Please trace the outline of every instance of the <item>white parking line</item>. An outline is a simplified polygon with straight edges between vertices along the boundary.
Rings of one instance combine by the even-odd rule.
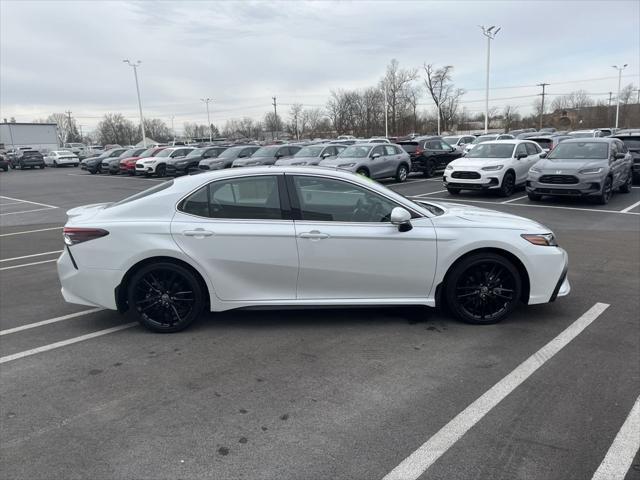
[[[605,457],[592,478],[592,480],[623,480],[632,464],[635,454],[640,448],[640,397],[638,397],[632,409],[615,438]]]
[[[47,255],[60,253],[64,250],[59,250],[57,251],[53,251],[40,253],[16,257],[4,259],[0,259],[0,262],[6,262],[18,260],[28,258]]]
[[[389,473],[382,480],[416,480],[439,458],[450,448],[467,432],[508,395],[526,380],[601,315],[610,305],[603,303],[597,303],[546,345],[532,355],[444,426],[440,430]]]
[[[0,358],[0,364],[2,364],[29,356],[48,351],[69,345],[87,340],[129,328],[138,325],[137,321],[98,331],[66,340],[54,343],[6,356]]]
[[[412,196],[415,197],[422,197],[436,194],[445,192],[448,190],[444,189],[446,190],[440,190],[432,192],[416,195]]]
[[[505,201],[499,203],[503,204],[507,204],[510,203],[527,198],[529,197],[526,195],[512,199]]]
[[[40,206],[51,208],[53,209],[58,207],[50,205],[37,202],[30,201],[16,198],[4,196],[0,196],[0,198],[17,201],[19,202],[28,203]]]
[[[161,179],[143,178],[139,178],[139,176],[134,177],[132,176],[112,175],[108,176],[100,175],[96,175],[70,174],[66,174],[69,176],[73,176],[89,178],[99,178],[108,179],[106,178],[114,179],[137,180],[142,180],[158,182],[162,182],[167,180]]]
[[[417,179],[415,180],[411,179],[404,182],[399,183],[383,184],[384,186],[388,187],[398,185],[405,185],[409,184],[414,183],[429,181],[437,181],[442,182],[442,178],[429,178],[427,179]]]
[[[46,231],[57,230],[64,228],[62,227],[54,227],[50,228],[47,228],[31,230],[25,231],[8,233],[4,234],[0,234],[0,238],[1,237],[26,234],[40,232]]]
[[[50,319],[41,321],[12,328],[3,330],[0,330],[0,336],[8,335],[14,333],[26,330],[61,321],[86,315],[104,310],[103,308],[93,308],[95,309],[86,310]]]
[[[620,211],[622,213],[626,213],[638,206],[640,205],[640,201],[639,201],[634,204]]]
[[[6,206],[9,205],[15,205],[25,203],[21,201],[17,201],[19,202],[2,202],[0,203],[0,207]]]
[[[5,267],[0,268],[0,271],[19,268],[36,265],[53,262],[57,262],[57,259],[50,259],[52,260],[48,260],[36,262],[32,262],[30,263],[11,266]]]
[[[0,216],[5,215],[9,215],[25,213],[36,212],[40,211],[54,209],[58,207],[48,207],[46,208],[35,209],[27,210],[23,211],[11,212],[0,213]]]

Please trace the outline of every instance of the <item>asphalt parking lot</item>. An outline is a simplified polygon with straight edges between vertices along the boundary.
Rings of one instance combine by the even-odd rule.
[[[640,460],[637,451],[631,467],[620,474],[617,455],[639,431],[628,419],[640,393],[640,187],[614,197],[606,207],[577,201],[530,202],[521,189],[508,198],[472,192],[450,197],[439,180],[413,176],[404,184],[385,183],[403,195],[491,208],[532,218],[552,228],[569,255],[572,293],[551,304],[519,308],[509,320],[497,325],[475,326],[459,323],[440,311],[425,309],[356,309],[228,312],[207,316],[184,332],[170,335],[152,334],[114,312],[66,304],[60,296],[55,261],[63,247],[61,235],[66,210],[78,205],[117,200],[155,184],[159,179],[90,175],[75,168],[16,171],[0,174],[0,419],[1,423],[0,468],[3,478],[45,479],[188,478],[235,479],[533,479],[640,479]]]

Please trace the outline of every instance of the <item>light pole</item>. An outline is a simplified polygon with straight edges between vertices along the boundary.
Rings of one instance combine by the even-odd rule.
[[[488,129],[489,121],[488,123],[489,101],[489,86],[490,58],[490,54],[491,40],[493,40],[497,34],[502,28],[493,26],[487,28],[484,26],[478,26],[482,29],[483,35],[487,36],[487,50],[486,73],[486,82],[485,105],[485,125],[484,134],[488,133]]]
[[[208,97],[206,98],[200,98],[202,99],[200,100],[206,104],[207,117],[209,132],[209,143],[213,142],[212,141],[212,130],[211,126],[210,117],[209,104],[212,100],[212,99]]]
[[[385,121],[385,138],[388,138],[388,105],[387,92],[387,88],[385,84],[384,89],[384,101]]]
[[[628,66],[628,64],[624,64],[621,68],[615,65],[611,67],[617,69],[619,74],[618,79],[617,104],[616,107],[616,117],[615,126],[616,130],[618,128],[619,118],[620,96],[622,71]]]
[[[139,108],[140,121],[140,125],[142,134],[143,142],[143,146],[145,147],[147,146],[146,141],[146,137],[143,118],[141,99],[138,79],[137,72],[137,67],[140,66],[141,62],[140,60],[133,62],[127,59],[122,62],[126,63],[133,68],[136,86],[137,96]]]

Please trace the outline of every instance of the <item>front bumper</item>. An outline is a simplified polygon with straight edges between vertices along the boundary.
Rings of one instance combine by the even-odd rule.
[[[454,188],[463,190],[486,190],[499,188],[500,186],[503,173],[502,171],[490,171],[486,172],[480,171],[473,171],[472,173],[479,175],[479,178],[453,178],[454,173],[458,174],[469,173],[469,170],[445,170],[443,177],[443,181],[445,188]]]
[[[589,196],[600,195],[602,188],[602,179],[598,177],[584,178],[586,177],[578,177],[578,183],[564,184],[543,183],[539,181],[539,177],[529,177],[526,182],[526,192],[538,195],[561,196],[584,197]]]
[[[156,165],[156,164],[149,165],[145,165],[141,163],[136,163],[135,168],[135,172],[138,174],[150,174],[155,173]]]

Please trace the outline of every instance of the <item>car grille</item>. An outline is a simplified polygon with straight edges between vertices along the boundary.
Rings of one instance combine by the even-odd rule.
[[[208,165],[199,165],[199,169],[204,170],[208,170],[210,169]]]
[[[557,195],[572,196],[578,196],[583,194],[580,190],[570,189],[554,189],[538,188],[534,190],[534,193],[539,194]]]
[[[477,172],[465,171],[455,171],[451,174],[452,178],[465,179],[480,179],[481,175]]]
[[[571,175],[544,175],[539,178],[539,183],[552,184],[578,184],[580,180],[576,177]]]
[[[472,190],[475,189],[479,190],[483,189],[487,185],[480,184],[466,183],[462,183],[448,182],[446,185],[447,188],[456,188]]]

